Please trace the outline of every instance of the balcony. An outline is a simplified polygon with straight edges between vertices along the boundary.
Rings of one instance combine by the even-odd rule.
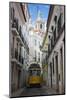
[[[52,40],[54,39],[52,39],[53,37],[51,39],[51,48],[50,50],[50,45],[48,45],[48,57],[49,57],[53,50],[59,39],[63,32],[63,29],[65,32],[65,22],[62,27],[63,28],[60,28],[58,32],[58,36],[54,38],[57,38],[55,39],[53,44]]]
[[[29,49],[27,44],[24,38],[21,30],[21,25],[19,28],[18,25],[18,19],[14,18],[14,20],[12,22],[12,26],[11,30],[13,34],[13,35],[17,36],[17,41],[20,42],[21,46],[23,46],[24,45],[28,53],[29,51]]]
[[[24,60],[22,56],[21,55],[20,53],[19,55],[16,48],[14,53],[14,50],[12,49],[11,53],[12,59],[11,57],[11,62],[16,62],[14,63],[18,64],[21,68],[24,62]]]
[[[29,49],[27,44],[24,38],[21,30],[21,25],[18,32],[19,32],[19,35],[17,35],[17,41],[20,42],[21,46],[23,46],[23,44],[28,52],[29,52]]]

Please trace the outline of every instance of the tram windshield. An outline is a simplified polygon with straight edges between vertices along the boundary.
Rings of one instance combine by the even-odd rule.
[[[29,75],[36,76],[36,75],[40,75],[41,71],[40,65],[35,63],[34,63],[30,65],[29,70]]]
[[[30,69],[29,74],[34,76],[39,75],[40,75],[40,70],[31,70]]]

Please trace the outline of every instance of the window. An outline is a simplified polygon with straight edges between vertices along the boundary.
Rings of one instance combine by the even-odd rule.
[[[11,81],[13,81],[14,69],[14,63],[11,63]]]
[[[13,50],[14,48],[14,43],[15,39],[13,35]]]
[[[37,30],[37,26],[36,24],[36,28]]]
[[[54,34],[54,43],[56,40],[56,29],[55,27]]]
[[[39,42],[39,48],[40,46],[40,40]]]
[[[54,28],[52,25],[51,28],[52,32]]]
[[[34,75],[32,76],[40,75],[40,70],[29,70],[29,75]]]
[[[38,60],[40,63],[40,51],[38,54]]]
[[[54,57],[53,59],[53,75],[54,73]]]
[[[20,78],[21,72],[22,71],[18,70],[18,88],[20,88],[19,82],[20,84]]]
[[[38,70],[37,73],[37,75],[40,75],[40,70]]]
[[[49,38],[50,40],[50,35],[48,36]]]
[[[19,28],[19,34],[21,37],[21,25]]]
[[[40,29],[42,29],[42,24],[40,24]]]
[[[37,42],[35,38],[35,45],[35,47],[37,43],[36,42]]]
[[[48,56],[46,54],[45,63],[47,63]]]
[[[24,52],[24,59],[25,57],[25,50]]]
[[[20,48],[20,55],[21,53],[21,46]]]
[[[62,71],[63,69],[63,48],[61,46],[60,50],[60,54],[61,58],[60,60],[61,66]]]
[[[37,75],[37,71],[35,70],[33,70],[32,73],[33,76],[36,76]]]
[[[59,30],[61,29],[61,13],[58,20],[58,32],[59,34]]]
[[[35,52],[35,62],[36,60],[36,50]]]
[[[51,83],[51,88],[52,86],[52,62],[50,62],[50,71]]]
[[[15,12],[14,8],[11,8],[11,16],[12,22],[14,19]]]
[[[55,14],[54,20],[56,24],[57,21],[57,16]]]
[[[51,42],[51,50],[53,47],[53,37],[52,35]]]
[[[17,44],[17,53],[18,51],[18,42]]]
[[[48,44],[48,53],[50,53],[50,44]]]

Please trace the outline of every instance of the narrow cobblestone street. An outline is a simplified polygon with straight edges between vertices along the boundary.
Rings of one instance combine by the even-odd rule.
[[[39,96],[43,95],[44,96],[53,94],[51,95],[56,94],[58,93],[54,90],[50,88],[43,86],[45,87],[35,88],[31,87],[33,88],[26,88],[21,94],[21,96],[31,96],[29,95],[34,96]]]
[[[20,97],[18,96],[22,97],[35,96],[42,96],[55,95],[59,94],[60,93],[56,92],[57,91],[51,88],[46,87],[48,86],[44,86],[40,87],[28,87],[30,88],[25,87],[23,91],[23,89],[21,89],[17,92],[16,93],[15,95],[14,93],[14,98],[16,94],[16,97]]]

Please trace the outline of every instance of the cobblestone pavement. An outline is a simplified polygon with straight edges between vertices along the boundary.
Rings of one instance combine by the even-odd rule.
[[[56,90],[43,86],[44,87],[34,88],[35,87],[30,88],[26,88],[21,94],[21,96],[41,96],[42,95],[43,96],[50,95],[54,94],[52,95],[58,94],[56,91]]]
[[[22,92],[22,88],[21,90],[18,90],[20,91],[16,93],[13,97],[19,97],[17,96],[23,97],[36,96],[42,96],[53,95],[60,94],[56,92],[57,91],[51,88],[46,87],[48,86],[43,86],[41,87],[36,87],[28,88],[24,88]]]

